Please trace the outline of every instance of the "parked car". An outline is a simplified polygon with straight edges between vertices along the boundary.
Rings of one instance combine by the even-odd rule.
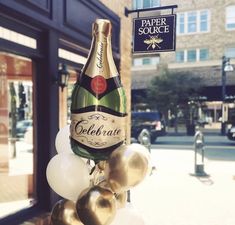
[[[134,137],[138,142],[140,138],[139,138],[143,133],[144,131],[146,134],[146,131],[149,132],[150,140],[153,144],[157,137],[166,135],[166,129],[165,122],[161,113],[157,111],[151,111],[149,112],[132,112],[131,117],[131,136]]]
[[[26,132],[27,130],[28,132],[28,129],[32,128],[32,120],[21,120],[23,121],[18,121],[16,125],[16,133],[17,137],[22,138],[23,138]]]
[[[228,139],[231,140],[235,141],[235,126],[233,126],[228,130],[227,135]]]

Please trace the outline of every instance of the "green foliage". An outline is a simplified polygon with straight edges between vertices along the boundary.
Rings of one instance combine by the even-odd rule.
[[[200,95],[200,91],[202,84],[200,77],[196,77],[190,72],[172,72],[166,69],[165,68],[160,75],[155,77],[152,81],[147,94],[147,100],[149,104],[152,108],[156,108],[162,112],[166,112],[170,109],[173,114],[177,114],[179,108],[183,108],[187,107],[189,99],[195,98]]]

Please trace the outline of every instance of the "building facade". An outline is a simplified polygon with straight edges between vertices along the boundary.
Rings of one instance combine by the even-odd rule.
[[[69,123],[69,107],[71,99],[71,90],[78,77],[87,57],[91,42],[91,32],[92,24],[96,18],[103,18],[111,20],[113,26],[112,39],[113,56],[121,77],[127,96],[127,110],[130,110],[130,85],[131,77],[130,73],[131,61],[131,19],[124,16],[124,7],[131,7],[131,1],[114,1],[98,0],[87,1],[81,0],[60,0],[56,1],[50,0],[30,0],[22,1],[14,0],[10,1],[0,0],[0,184],[0,224],[20,224],[27,220],[34,224],[48,224],[48,216],[37,218],[40,214],[49,212],[54,204],[59,198],[49,187],[46,178],[46,168],[49,161],[56,153],[55,140],[58,130]],[[61,89],[59,85],[60,75],[65,72],[70,74],[68,86]],[[128,141],[129,131],[129,121],[126,126]]]
[[[134,63],[132,73],[133,81],[136,73],[136,82],[133,82],[132,91],[133,95],[138,94],[138,90],[143,90],[147,88],[148,83],[142,82],[145,78],[151,81],[151,78],[158,75],[161,65],[166,65],[170,71],[189,71],[200,77],[203,81],[204,86],[203,97],[206,101],[207,109],[203,113],[202,117],[208,117],[214,122],[225,122],[231,119],[234,109],[235,83],[235,71],[224,71],[226,65],[229,63],[234,66],[235,62],[235,0],[225,0],[216,2],[212,0],[205,1],[199,0],[198,1],[192,0],[175,1],[169,0],[161,0],[161,6],[174,5],[178,5],[178,8],[174,10],[177,15],[177,26],[176,51],[161,53],[158,62],[153,65],[156,69],[154,71],[147,66],[145,71],[138,70]],[[222,92],[224,86],[224,98]],[[224,76],[227,80],[222,80]],[[224,101],[229,103],[222,104]]]

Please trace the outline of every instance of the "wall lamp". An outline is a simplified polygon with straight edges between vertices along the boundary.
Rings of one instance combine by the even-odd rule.
[[[58,71],[58,77],[57,81],[59,86],[60,86],[62,91],[63,91],[63,88],[66,87],[67,87],[70,74],[67,69],[67,66],[64,64],[63,63],[61,67]]]
[[[228,58],[225,56],[223,56],[222,59],[222,66],[221,70],[222,74],[221,73],[222,77],[222,117],[221,130],[221,134],[224,135],[225,135],[226,131],[226,126],[225,115],[225,111],[226,111],[224,103],[226,99],[226,72],[230,72],[234,70],[233,66],[230,63],[230,58]]]

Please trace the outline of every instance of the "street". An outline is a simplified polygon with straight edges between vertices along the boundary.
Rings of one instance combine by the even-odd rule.
[[[218,160],[235,161],[235,141],[228,140],[226,136],[223,136],[218,134],[210,135],[206,135],[205,133],[205,158],[209,159],[210,160]],[[194,136],[172,136],[166,135],[168,136],[158,137],[158,138],[155,143],[150,147],[153,149],[166,149],[185,150],[183,149],[190,150],[194,150]]]
[[[235,143],[229,140],[224,136],[214,135],[205,135],[205,155],[204,166],[205,172],[208,176],[201,177],[195,176],[194,165],[194,147],[193,145],[194,137],[190,136],[170,136],[160,137],[156,140],[155,144],[151,146],[151,155],[152,165],[156,168],[151,175],[146,178],[140,185],[135,187],[131,192],[131,201],[133,205],[143,216],[147,225],[235,225],[235,213],[234,215],[235,202]],[[200,154],[198,157],[198,163],[200,163]]]

